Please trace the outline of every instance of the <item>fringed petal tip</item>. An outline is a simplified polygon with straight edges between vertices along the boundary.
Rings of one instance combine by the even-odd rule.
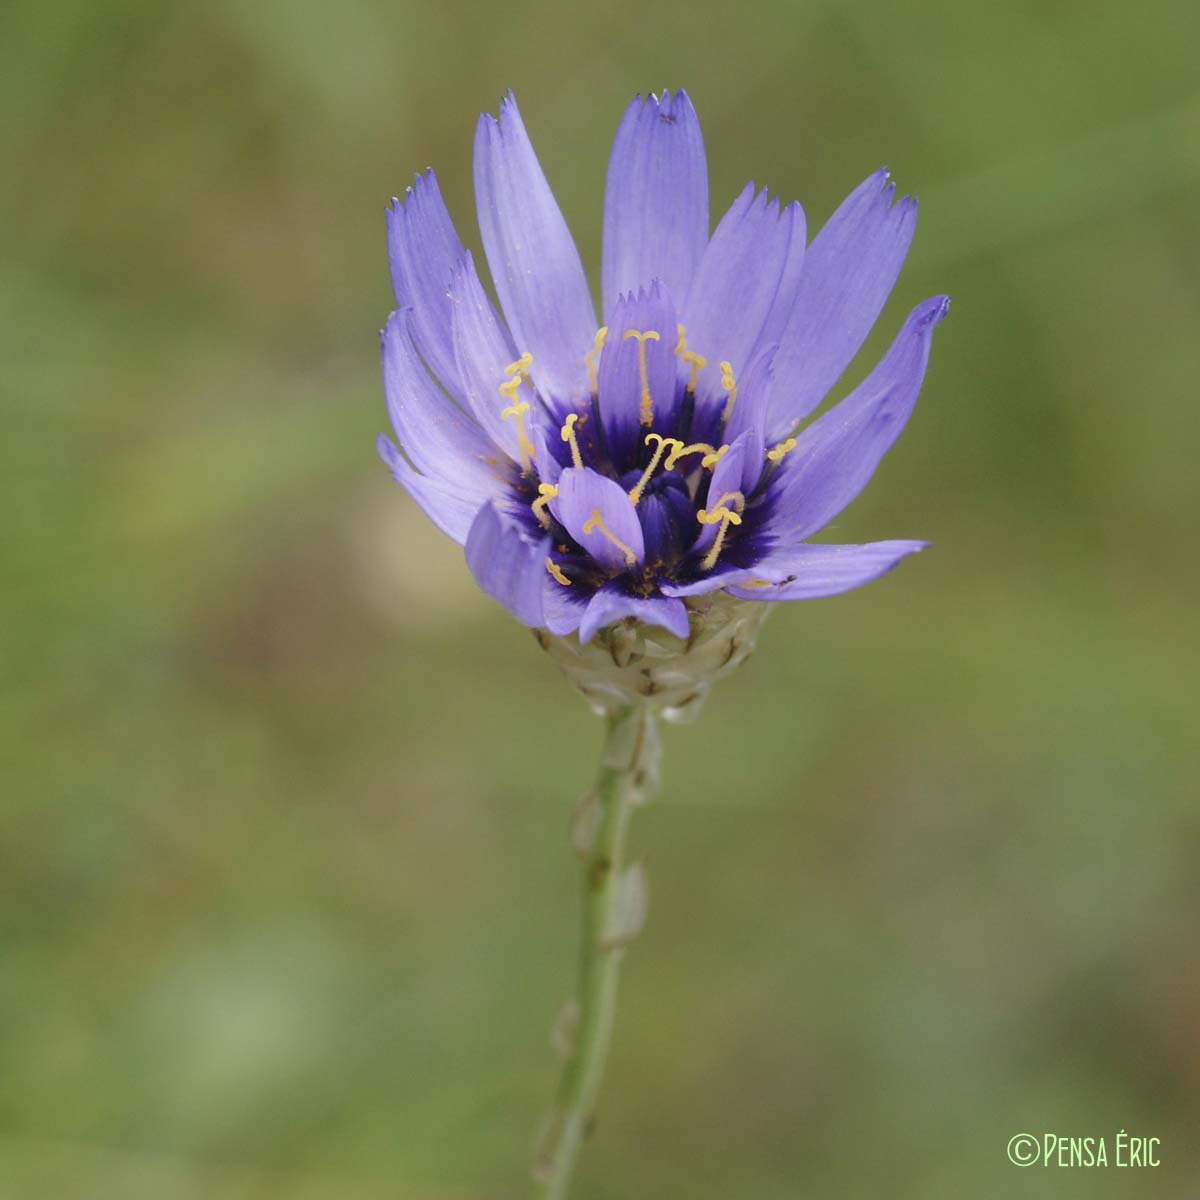
[[[477,214],[488,266],[509,330],[520,351],[532,353],[532,375],[542,396],[560,421],[587,391],[583,355],[595,334],[596,322],[587,281],[577,249],[535,153],[511,92],[500,103],[498,118],[480,115],[474,151],[474,175]]]
[[[931,298],[923,303],[919,308],[918,322],[922,327],[937,326],[948,314],[952,298],[948,295],[940,295]]]

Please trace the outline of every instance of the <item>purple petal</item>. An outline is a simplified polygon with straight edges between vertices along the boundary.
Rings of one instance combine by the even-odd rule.
[[[450,286],[452,338],[464,404],[497,445],[503,448],[511,458],[518,459],[517,425],[513,419],[505,420],[501,414],[511,403],[498,389],[507,379],[505,369],[517,359],[505,331],[495,314],[475,270],[472,257],[468,252],[457,266]],[[539,408],[528,385],[522,385],[519,398],[531,404],[526,423],[536,418]]]
[[[797,295],[775,365],[776,382],[768,425],[768,441],[785,437],[801,419],[814,410],[843,373],[869,333],[898,277],[916,226],[917,202],[908,197],[893,206],[894,184],[888,184],[886,171],[879,171],[858,187],[839,207],[808,248]]]
[[[539,481],[555,485],[561,473],[562,466],[555,452],[556,447],[551,444],[551,439],[560,439],[560,434],[540,422],[531,424],[528,428],[529,439],[534,449],[534,455]]]
[[[627,110],[617,132],[608,167],[605,203],[602,264],[603,313],[609,318],[621,296],[661,280],[674,296],[686,296],[709,236],[708,193],[705,153],[699,123],[685,91],[635,98]]]
[[[775,344],[760,348],[737,383],[737,397],[733,412],[724,429],[723,441],[731,444],[744,435],[752,435],[744,457],[744,468],[741,489],[748,498],[758,482],[764,465],[764,426],[773,378],[773,360],[778,348]]]
[[[466,561],[480,588],[501,604],[523,624],[533,627],[544,627],[543,584],[546,576],[545,563],[551,539],[547,536],[532,542],[517,522],[499,510],[493,502],[480,509],[470,528],[465,547]]]
[[[600,418],[612,456],[619,461],[632,453],[651,428],[673,433],[675,427],[677,366],[674,350],[677,340],[675,309],[666,287],[656,282],[649,292],[643,290],[622,298],[612,315],[598,371],[598,394]],[[647,337],[644,343],[647,386],[652,423],[641,422],[643,397],[639,361],[639,339],[629,334],[658,334],[657,341]]]
[[[591,347],[597,326],[585,276],[577,250],[536,157],[511,92],[500,104],[499,120],[481,115],[476,135],[474,165],[477,206],[482,239],[495,287],[517,347],[533,354],[533,374],[544,397],[563,415],[587,395],[584,355]]]
[[[681,600],[658,597],[642,598],[626,595],[610,583],[597,591],[590,601],[579,626],[579,638],[582,643],[587,643],[598,629],[627,617],[633,617],[647,624],[659,626],[681,639],[687,639],[689,631],[687,610]]]
[[[501,485],[501,472],[497,470],[497,460],[502,458],[494,444],[475,423],[454,407],[431,379],[411,342],[411,311],[393,313],[381,336],[383,377],[389,415],[398,440],[417,470],[478,506],[497,492]]]
[[[915,307],[885,356],[857,389],[799,435],[796,447],[783,461],[776,477],[768,484],[768,495],[773,506],[772,527],[790,542],[801,541],[823,527],[861,492],[881,459],[899,435],[911,413],[925,373],[933,331],[948,310],[949,298],[940,295]]]
[[[587,468],[570,468],[561,472],[557,485],[559,494],[548,503],[552,513],[594,560],[611,570],[626,570],[629,566],[625,553],[611,538],[616,539],[629,548],[638,564],[644,560],[644,539],[636,510],[627,493],[614,481]],[[592,525],[594,513],[599,513],[604,527],[612,537],[607,537]]]
[[[731,445],[714,467],[708,489],[706,507],[711,509],[720,505],[723,496],[730,493],[741,492],[747,452],[754,447],[754,434],[748,430]],[[702,555],[711,545],[717,536],[719,523],[701,524],[699,534],[692,548],[692,554]]]
[[[377,450],[394,478],[401,483],[421,509],[440,530],[459,544],[464,543],[478,508],[478,502],[465,498],[461,493],[448,490],[444,485],[414,470],[385,435],[378,435]]]
[[[739,598],[760,601],[778,601],[812,599],[839,594],[869,583],[892,570],[902,559],[927,547],[926,542],[897,540],[855,545],[805,545],[794,547],[784,555],[768,558],[749,574],[759,579],[780,578],[780,582],[764,587],[728,586],[729,593]],[[787,572],[781,573],[786,561]]]
[[[709,363],[697,382],[697,408],[725,400],[717,364],[722,360],[730,361],[736,378],[746,369],[769,317],[774,318],[781,280],[794,281],[792,266],[804,243],[804,218],[798,205],[790,205],[781,215],[778,200],[769,201],[766,189],[755,195],[754,185],[749,183],[720,222],[702,258],[682,313],[689,349],[703,355]],[[790,298],[780,298],[781,304],[790,308]]]
[[[458,381],[450,332],[447,286],[456,264],[463,255],[463,248],[442,199],[434,173],[430,169],[416,177],[402,201],[397,199],[387,211],[389,261],[393,286],[399,308],[412,308],[412,334],[422,357],[436,377],[450,390],[454,391]]]
[[[555,636],[564,636],[577,631],[592,593],[582,593],[574,586],[565,587],[556,581],[546,572],[546,581],[543,587],[543,604],[546,628]]]
[[[712,570],[689,582],[680,584],[663,582],[659,585],[660,591],[667,597],[685,597],[699,595],[751,581],[759,577],[755,570],[735,566],[731,564],[718,562]]]
[[[795,306],[799,293],[806,257],[806,218],[803,210],[798,202],[792,202],[785,209],[779,221],[786,227],[790,218],[790,231],[779,283],[756,342],[756,348],[768,343],[779,344]]]

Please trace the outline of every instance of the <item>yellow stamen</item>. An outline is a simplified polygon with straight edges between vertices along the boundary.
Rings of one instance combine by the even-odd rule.
[[[728,422],[733,411],[737,397],[737,385],[733,373],[731,363],[723,360],[719,364],[721,375],[721,386],[728,392],[728,399],[722,417],[723,422]]]
[[[583,526],[582,533],[586,535],[597,531],[623,552],[627,566],[632,566],[636,564],[636,555],[628,545],[621,541],[606,528],[600,510],[593,510],[590,518]]]
[[[785,455],[796,447],[797,441],[793,436],[781,442],[772,449],[766,452],[766,458],[773,463],[779,463]]]
[[[677,324],[678,341],[674,349],[674,354],[691,367],[691,374],[687,386],[687,391],[694,393],[699,371],[707,366],[707,360],[701,355],[687,349],[687,342],[685,328],[682,324]]]
[[[650,461],[638,482],[628,494],[632,503],[636,506],[659,463],[668,445],[678,448],[682,447],[683,443],[673,438],[665,438],[658,434],[653,432],[646,435],[644,440],[646,445],[650,445],[652,441],[657,441],[658,444]]]
[[[580,468],[584,466],[574,427],[580,419],[578,414],[573,413],[568,415],[560,432],[562,440],[570,445],[573,467]]]
[[[707,365],[707,359],[699,354],[690,351],[686,351],[679,357],[691,366],[691,373],[686,390],[691,393],[695,392],[698,374],[699,370],[704,369]]]
[[[533,359],[531,352],[525,351],[518,360],[506,366],[504,372],[506,376],[520,375],[527,381],[530,377],[529,367],[531,366]]]
[[[760,589],[769,587],[774,585],[769,581],[756,579],[752,579],[737,586],[749,589]]]
[[[653,406],[648,381],[645,346],[647,341],[660,341],[660,334],[656,331],[647,331],[627,330],[623,336],[623,340],[634,338],[638,340],[638,364],[641,389],[639,419],[641,425],[650,426],[653,422]]]
[[[552,558],[547,556],[545,560],[545,566],[550,575],[560,584],[564,586],[570,586],[572,581],[564,574],[559,566],[555,564]]]
[[[531,511],[543,528],[547,529],[551,528],[551,520],[549,515],[545,510],[549,501],[557,496],[558,490],[555,485],[540,483],[539,488],[539,496],[531,505]]]
[[[501,412],[501,419],[506,420],[510,417],[516,418],[518,449],[523,471],[528,471],[534,455],[534,449],[525,432],[523,420],[524,414],[529,411],[530,405],[525,401],[516,399],[516,391],[520,385],[520,377],[515,377],[500,386],[500,393],[513,402]]]
[[[729,492],[722,495],[715,505],[706,510],[700,510],[697,514],[697,518],[700,523],[705,525],[714,524],[727,517],[734,524],[738,526],[741,522],[741,513],[744,507],[744,497],[741,492]],[[734,510],[730,510],[725,506],[732,501],[734,505]]]
[[[679,459],[694,453],[712,454],[716,452],[715,448],[709,444],[699,443],[683,446],[677,442],[677,448],[672,451],[665,464],[664,469],[672,471]]]
[[[730,448],[729,444],[725,444],[718,449],[713,451],[706,455],[701,461],[702,468],[711,469],[716,465]]]
[[[715,506],[697,512],[697,519],[702,525],[720,524],[717,534],[708,552],[701,563],[701,570],[707,571],[713,568],[720,554],[729,524],[740,525],[742,521],[741,513],[745,503],[744,497],[741,492],[733,492],[722,495]],[[727,500],[733,502],[734,508],[725,507]]]
[[[508,378],[498,386],[500,394],[510,401],[510,405],[501,412],[502,421],[514,416],[516,422],[518,449],[523,472],[528,471],[535,456],[534,448],[527,436],[524,425],[524,414],[530,410],[529,402],[518,400],[517,395],[522,381],[529,382],[532,388],[529,369],[534,357],[526,351],[517,361],[505,367],[504,372]]]
[[[592,349],[585,354],[585,363],[589,379],[590,392],[594,396],[598,391],[598,380],[597,373],[594,363],[595,357],[603,348],[608,331],[606,327],[601,327],[597,331]]]

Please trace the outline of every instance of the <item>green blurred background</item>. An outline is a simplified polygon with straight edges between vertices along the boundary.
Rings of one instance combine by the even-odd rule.
[[[941,290],[955,297],[915,418],[872,486],[836,526],[838,540],[924,535],[935,548],[868,590],[775,613],[757,656],[714,696],[698,725],[668,731],[665,794],[634,823],[654,891],[648,928],[629,956],[610,1076],[578,1186],[579,1198],[1191,1196],[1200,1170],[1200,958],[1196,762],[1200,94],[1191,3],[784,3],[455,4],[7,0],[0,15],[0,391],[3,397],[3,806],[0,815],[0,1196],[130,1200],[470,1200],[524,1196],[531,1139],[557,1069],[546,1034],[574,974],[577,865],[565,847],[569,807],[589,782],[600,730],[526,633],[474,588],[460,557],[387,477],[371,444],[385,424],[375,337],[390,307],[382,210],[416,170],[433,163],[465,241],[477,248],[469,164],[474,121],[511,84],[596,284],[606,152],[632,92],[685,85],[705,124],[715,217],[749,177],[804,202],[813,230],[857,181],[884,163],[923,203],[910,263],[862,361],[884,347],[912,302]],[[1163,1139],[1157,1171],[1016,1169],[1004,1149],[1017,1131],[1110,1138],[1120,1131]]]

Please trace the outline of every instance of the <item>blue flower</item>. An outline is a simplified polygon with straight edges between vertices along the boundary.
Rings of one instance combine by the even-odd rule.
[[[770,602],[831,596],[874,580],[926,544],[915,540],[832,546],[808,541],[858,495],[914,409],[935,328],[948,310],[945,296],[918,304],[871,375],[823,416],[797,431],[838,380],[871,329],[899,273],[914,231],[918,208],[878,171],[854,190],[807,247],[804,212],[748,185],[710,235],[706,162],[699,125],[689,97],[682,91],[632,101],[617,132],[607,174],[602,255],[603,324],[597,321],[580,257],[532,148],[512,93],[476,129],[474,175],[481,236],[502,316],[487,295],[428,170],[388,212],[389,257],[397,307],[381,336],[388,411],[401,449],[382,436],[378,448],[388,468],[438,527],[463,546],[477,584],[525,624],[588,641],[596,630],[628,616],[686,638],[690,621],[684,599],[719,589],[746,601]]]

